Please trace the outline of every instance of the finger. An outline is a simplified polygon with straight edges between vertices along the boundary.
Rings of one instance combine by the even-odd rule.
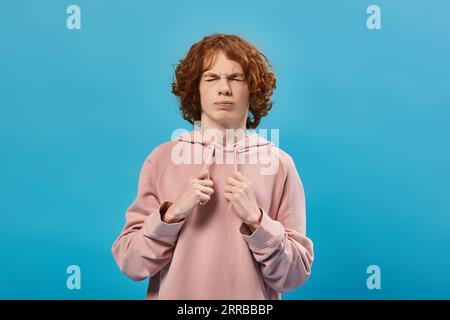
[[[201,179],[196,179],[195,178],[194,183],[209,187],[212,187],[214,183],[213,182],[213,181],[209,179],[199,180]]]
[[[241,172],[237,171],[236,171],[234,175],[232,177],[239,181],[244,182],[250,182]]]
[[[236,189],[234,186],[227,184],[229,185],[225,185],[224,187],[224,191],[228,193],[233,193],[237,190]]]
[[[239,171],[234,171],[232,175],[230,176],[232,177],[239,181],[241,180],[241,175]]]
[[[231,201],[233,193],[228,192],[224,192],[224,196],[227,201]]]
[[[199,198],[198,203],[202,205],[209,201],[210,200],[210,196],[204,193],[199,192],[201,193],[199,193]]]
[[[227,179],[227,183],[233,186],[238,186],[242,183],[240,181],[236,179],[232,176],[229,176]]]
[[[240,189],[245,190],[247,184],[243,182],[237,181],[236,179],[232,178],[230,178],[228,183],[227,185],[234,187],[234,188],[233,192],[237,192],[239,188]]]
[[[198,184],[198,185],[195,186],[196,189],[200,191],[209,195],[213,194],[214,192],[213,188],[208,187],[204,186]]]
[[[226,192],[224,194],[225,198],[228,202],[228,206],[227,209],[230,209],[232,205],[231,198],[232,200],[232,195],[234,194]]]
[[[202,179],[209,178],[209,172],[205,167],[197,176],[198,179]]]
[[[229,192],[224,192],[224,194],[225,198],[229,201],[239,201],[237,200],[242,201],[238,199],[243,197],[241,197],[241,196],[235,193]]]

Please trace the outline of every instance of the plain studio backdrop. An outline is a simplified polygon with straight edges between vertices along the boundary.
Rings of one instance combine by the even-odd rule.
[[[282,295],[282,299],[311,299],[450,298],[450,196],[450,125],[450,29],[448,1],[231,1],[223,2],[199,1],[47,1],[1,0],[0,5],[0,228],[0,299],[144,299],[148,281],[134,282],[122,275],[114,261],[110,250],[125,221],[125,211],[136,195],[139,171],[144,160],[154,147],[168,140],[174,128],[192,128],[180,115],[176,99],[170,92],[174,69],[193,43],[212,33],[235,33],[247,39],[267,55],[278,78],[273,108],[259,127],[280,129],[280,147],[293,157],[305,188],[307,209],[307,234],[314,241],[315,257],[311,277],[303,287]],[[81,290],[69,290],[66,285],[70,265],[80,266]],[[381,272],[381,289],[369,290],[367,267],[377,265]],[[381,29],[367,28],[368,7],[374,4],[380,8]],[[80,29],[67,28],[69,5],[80,7]]]

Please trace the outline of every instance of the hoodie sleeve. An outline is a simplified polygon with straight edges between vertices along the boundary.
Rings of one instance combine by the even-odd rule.
[[[161,216],[167,209],[169,202],[165,201],[161,203],[156,190],[156,183],[159,172],[156,168],[151,154],[146,160],[143,165],[140,172],[137,196],[126,212],[126,222],[124,227],[120,234],[112,246],[112,253],[121,271],[134,280],[139,281],[157,274],[166,264],[170,262],[179,232],[185,220],[175,223],[166,223],[162,221]]]
[[[274,221],[262,208],[262,216],[260,224],[256,230],[250,235],[246,234],[242,224],[240,230],[255,258],[260,264],[262,275],[265,283],[275,290],[281,293],[286,293],[302,285],[310,276],[312,263],[314,258],[313,247],[313,243],[306,235],[306,211],[304,189],[292,158],[288,156],[287,172],[283,188],[279,208]]]

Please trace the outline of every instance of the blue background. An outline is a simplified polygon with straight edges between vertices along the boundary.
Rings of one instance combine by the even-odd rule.
[[[144,160],[154,147],[168,140],[174,128],[192,128],[180,115],[176,99],[170,92],[174,68],[193,43],[214,32],[234,33],[243,36],[268,56],[278,80],[272,112],[261,123],[261,128],[280,128],[280,147],[293,156],[306,190],[308,233],[315,245],[315,259],[312,276],[303,287],[284,295],[282,299],[337,299],[450,298],[450,155],[448,139],[450,135],[450,29],[448,1],[234,1],[221,2],[201,1],[38,1],[0,0],[0,213],[0,298],[49,299],[144,299],[148,281],[134,282],[121,274],[112,257],[111,246],[124,224],[124,213],[136,195],[139,170]],[[82,290],[67,290],[65,269],[72,264],[80,265]],[[81,6],[81,30],[68,30],[66,9],[71,3]],[[381,31],[366,28],[367,7],[372,4],[381,6]],[[381,268],[381,290],[368,290],[366,268],[373,263]]]

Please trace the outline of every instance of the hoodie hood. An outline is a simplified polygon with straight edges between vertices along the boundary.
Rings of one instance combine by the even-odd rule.
[[[204,137],[202,129],[186,132],[178,137],[176,140],[192,144],[197,144],[209,150],[209,154],[202,169],[208,167],[211,163],[211,159],[215,158],[216,154],[216,150],[220,150],[224,154],[231,152],[233,153],[233,158],[234,170],[238,171],[238,164],[237,159],[239,154],[255,154],[259,152],[259,148],[263,147],[267,149],[273,146],[273,143],[267,140],[258,134],[253,132],[245,131],[245,136],[236,142],[231,144],[223,145],[215,141],[214,137]]]

